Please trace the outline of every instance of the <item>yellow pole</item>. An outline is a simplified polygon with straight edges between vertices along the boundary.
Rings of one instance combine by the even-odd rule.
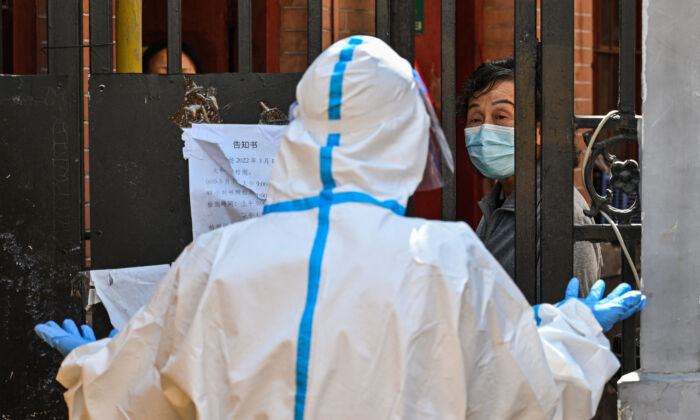
[[[142,0],[117,0],[116,13],[116,23],[117,73],[142,73]]]

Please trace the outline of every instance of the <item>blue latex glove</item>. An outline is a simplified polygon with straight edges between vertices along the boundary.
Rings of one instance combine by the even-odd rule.
[[[628,318],[638,311],[644,308],[646,304],[646,296],[637,290],[632,290],[631,286],[626,283],[622,283],[618,286],[604,298],[605,284],[604,280],[599,280],[591,287],[591,291],[585,299],[579,299],[590,308],[603,330],[607,332],[612,328],[614,324]],[[567,287],[566,297],[565,301],[571,298],[578,298],[579,279],[573,278]]]
[[[52,347],[56,348],[64,357],[75,348],[88,343],[96,341],[94,332],[90,326],[86,325],[81,325],[82,335],[74,321],[70,319],[66,319],[63,323],[63,328],[53,321],[42,324],[39,324],[34,327],[35,332],[46,342]]]
[[[629,284],[623,283],[618,286],[604,298],[605,284],[604,280],[599,280],[593,285],[589,294],[585,299],[578,298],[579,290],[579,280],[576,278],[572,278],[569,283],[566,290],[565,299],[555,306],[560,306],[570,299],[577,299],[590,308],[594,316],[604,331],[609,331],[615,323],[619,322],[631,316],[636,312],[644,308],[646,304],[646,297],[639,291],[633,290]],[[539,304],[534,306],[536,322],[539,325],[541,321],[538,315]]]

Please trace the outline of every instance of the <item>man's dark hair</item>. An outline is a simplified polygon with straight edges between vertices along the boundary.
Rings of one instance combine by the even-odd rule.
[[[157,53],[164,49],[167,49],[167,42],[161,41],[147,45],[142,57],[142,73],[148,73],[150,62]],[[192,61],[196,73],[200,73],[202,71],[199,57],[191,46],[187,44],[182,44],[181,48],[183,53]]]
[[[483,94],[487,93],[493,88],[495,84],[501,81],[508,80],[513,81],[515,77],[515,69],[513,56],[504,59],[489,61],[485,62],[479,66],[465,84],[460,98],[459,107],[459,114],[466,118],[468,110],[469,100],[478,97]]]

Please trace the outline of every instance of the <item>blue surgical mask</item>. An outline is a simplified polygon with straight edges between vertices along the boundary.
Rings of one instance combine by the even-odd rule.
[[[481,173],[486,177],[492,179],[503,179],[514,175],[514,128],[488,124],[483,124],[479,126],[464,128],[466,145],[472,162]]]

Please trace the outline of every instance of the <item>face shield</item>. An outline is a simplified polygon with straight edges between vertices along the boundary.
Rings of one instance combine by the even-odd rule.
[[[430,118],[430,130],[429,134],[430,138],[427,160],[422,180],[416,191],[425,191],[437,189],[443,187],[442,178],[442,162],[449,171],[448,177],[454,174],[454,159],[438,118],[433,107],[432,102],[425,85],[418,71],[414,69],[413,76],[416,83],[419,88],[421,99]]]

